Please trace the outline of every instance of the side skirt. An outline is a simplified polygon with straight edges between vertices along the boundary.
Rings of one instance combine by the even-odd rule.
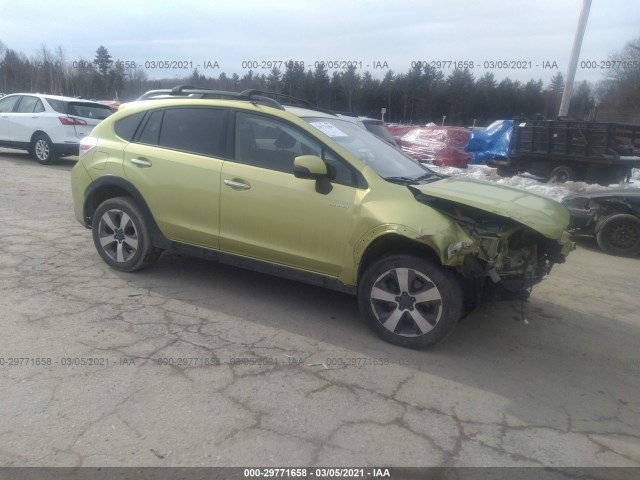
[[[168,246],[164,241],[162,248],[176,253],[199,258],[258,272],[321,287],[330,289],[353,295],[357,294],[357,286],[346,285],[337,279],[265,261],[191,245],[170,241]]]

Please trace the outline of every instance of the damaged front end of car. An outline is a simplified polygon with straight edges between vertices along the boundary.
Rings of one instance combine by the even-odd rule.
[[[522,219],[516,220],[505,214],[493,213],[499,209],[493,206],[491,211],[426,194],[415,190],[414,195],[418,201],[427,205],[455,221],[465,239],[450,243],[442,254],[442,264],[455,268],[462,277],[466,303],[470,308],[500,300],[527,300],[533,287],[549,274],[554,264],[564,262],[567,256],[575,247],[564,230],[569,218],[562,214],[555,220],[562,226],[553,233],[549,229],[541,228],[545,234],[524,223]]]

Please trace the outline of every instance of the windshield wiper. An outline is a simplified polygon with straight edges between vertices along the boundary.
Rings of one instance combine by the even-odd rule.
[[[408,185],[414,185],[418,183],[415,179],[407,177],[401,176],[394,176],[390,177],[382,177],[386,180],[393,183]]]
[[[445,177],[434,172],[430,172],[414,177],[396,176],[388,177],[384,177],[385,180],[395,183],[405,185],[414,185],[422,183],[426,183],[436,181],[441,179]]]
[[[446,176],[432,172],[428,172],[426,173],[421,175],[413,179],[414,181],[418,182],[422,182],[427,181],[431,182],[439,180],[445,178]]]

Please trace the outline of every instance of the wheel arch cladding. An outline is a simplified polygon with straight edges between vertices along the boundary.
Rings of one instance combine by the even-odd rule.
[[[128,181],[120,177],[112,175],[102,176],[91,182],[85,191],[84,200],[83,211],[85,226],[91,229],[91,220],[95,211],[101,203],[110,198],[119,197],[130,197],[140,209],[145,218],[149,224],[152,242],[157,248],[167,248],[169,244],[168,240],[161,232],[144,198],[136,188]]]
[[[392,231],[378,236],[368,243],[359,257],[359,261],[357,269],[357,275],[358,283],[370,265],[382,256],[395,253],[400,254],[409,254],[424,258],[438,266],[442,266],[439,256],[432,246],[395,231]]]

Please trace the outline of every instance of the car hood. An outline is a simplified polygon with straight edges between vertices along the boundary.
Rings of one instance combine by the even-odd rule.
[[[422,194],[466,205],[512,219],[531,228],[549,238],[560,239],[569,222],[570,215],[567,209],[555,200],[517,188],[469,179],[448,178],[431,183],[411,187],[419,190]]]

